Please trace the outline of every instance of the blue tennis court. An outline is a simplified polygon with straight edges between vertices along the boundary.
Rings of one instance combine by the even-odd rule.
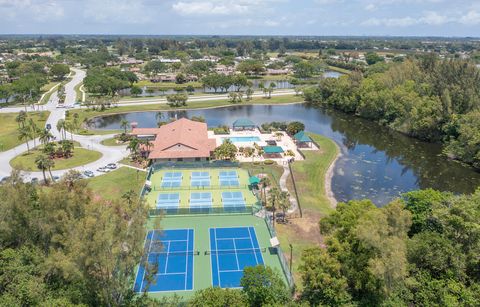
[[[198,178],[194,179],[192,176],[191,182],[191,186],[194,187],[206,187],[210,186],[210,178]]]
[[[193,290],[193,255],[196,254],[193,250],[194,240],[194,233],[193,229],[176,229],[172,230],[157,231],[153,230],[148,232],[145,243],[145,254],[139,267],[134,286],[134,292],[144,292],[142,291],[155,292]],[[147,271],[151,276],[152,283],[147,280]]]
[[[219,181],[221,186],[239,186],[238,174],[237,171],[233,170],[229,171],[220,171],[219,174]]]
[[[238,174],[237,171],[233,170],[229,171],[220,171],[219,174],[219,178],[222,179],[222,178],[229,179],[233,178],[237,179],[238,178]]]
[[[236,288],[240,287],[240,281],[243,275],[243,269],[250,266],[263,265],[264,263],[262,253],[265,249],[260,249],[254,227],[233,227],[231,228],[210,228],[210,248],[212,275],[212,283],[213,287],[230,288]]]
[[[157,200],[157,208],[160,209],[178,209],[180,201],[180,197],[179,193],[162,193],[158,195]]]
[[[213,203],[212,195],[211,192],[192,192],[190,195],[190,207],[208,207],[208,208],[212,207]]]
[[[194,179],[210,179],[210,173],[207,171],[193,171],[191,174],[191,178]]]
[[[182,173],[180,172],[166,172],[163,177],[162,180],[161,187],[164,188],[171,188],[180,187],[182,179]]]
[[[222,192],[222,199],[223,207],[227,209],[241,208],[245,208],[246,204],[243,194],[241,191],[224,191],[226,192]]]

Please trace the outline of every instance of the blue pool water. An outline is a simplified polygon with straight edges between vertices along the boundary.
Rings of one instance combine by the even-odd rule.
[[[234,143],[241,142],[258,142],[262,140],[259,137],[255,136],[246,136],[244,137],[228,137],[221,139],[224,140],[229,139],[230,141]]]

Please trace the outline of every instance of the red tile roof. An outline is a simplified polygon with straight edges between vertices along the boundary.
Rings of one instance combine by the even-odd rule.
[[[210,157],[216,146],[216,140],[208,138],[207,127],[206,123],[197,122],[183,118],[176,121],[157,128],[134,128],[131,134],[138,135],[156,135],[151,151],[149,155],[149,159],[188,158],[203,158]]]

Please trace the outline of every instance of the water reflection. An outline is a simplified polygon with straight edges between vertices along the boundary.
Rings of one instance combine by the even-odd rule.
[[[156,127],[160,113],[163,118],[201,116],[205,117],[209,126],[230,125],[238,117],[248,117],[258,124],[269,121],[287,121],[298,120],[304,122],[308,131],[322,134],[335,140],[341,148],[343,155],[337,162],[332,180],[332,190],[339,201],[362,198],[370,198],[377,204],[381,205],[401,193],[418,188],[432,188],[459,193],[472,193],[480,184],[480,173],[453,161],[448,160],[441,156],[441,146],[437,144],[424,143],[375,124],[355,117],[334,111],[309,107],[301,104],[279,106],[239,106],[202,110],[158,112],[142,112],[107,116],[94,120],[92,125],[101,129],[118,129],[123,119],[138,122],[140,127]]]

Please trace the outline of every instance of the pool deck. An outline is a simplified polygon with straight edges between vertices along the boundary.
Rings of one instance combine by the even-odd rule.
[[[269,160],[273,160],[280,165],[285,165],[289,160],[293,158],[298,161],[304,159],[300,153],[293,139],[284,132],[281,132],[283,136],[275,136],[276,132],[270,133],[262,133],[257,129],[253,130],[237,131],[230,129],[230,134],[224,135],[215,135],[213,131],[208,131],[208,137],[216,140],[216,145],[220,146],[223,142],[225,138],[235,138],[255,137],[261,140],[259,141],[251,141],[241,142],[237,141],[233,142],[237,148],[244,147],[254,147],[255,142],[260,147],[268,146],[267,141],[273,140],[283,149],[285,154],[289,149],[294,153],[294,157],[283,154],[281,158],[269,158]],[[246,157],[241,153],[237,153],[236,159],[240,162],[245,162],[262,161],[267,160],[262,156],[256,155],[252,157]],[[302,148],[302,150],[319,150],[314,144],[312,148]]]

